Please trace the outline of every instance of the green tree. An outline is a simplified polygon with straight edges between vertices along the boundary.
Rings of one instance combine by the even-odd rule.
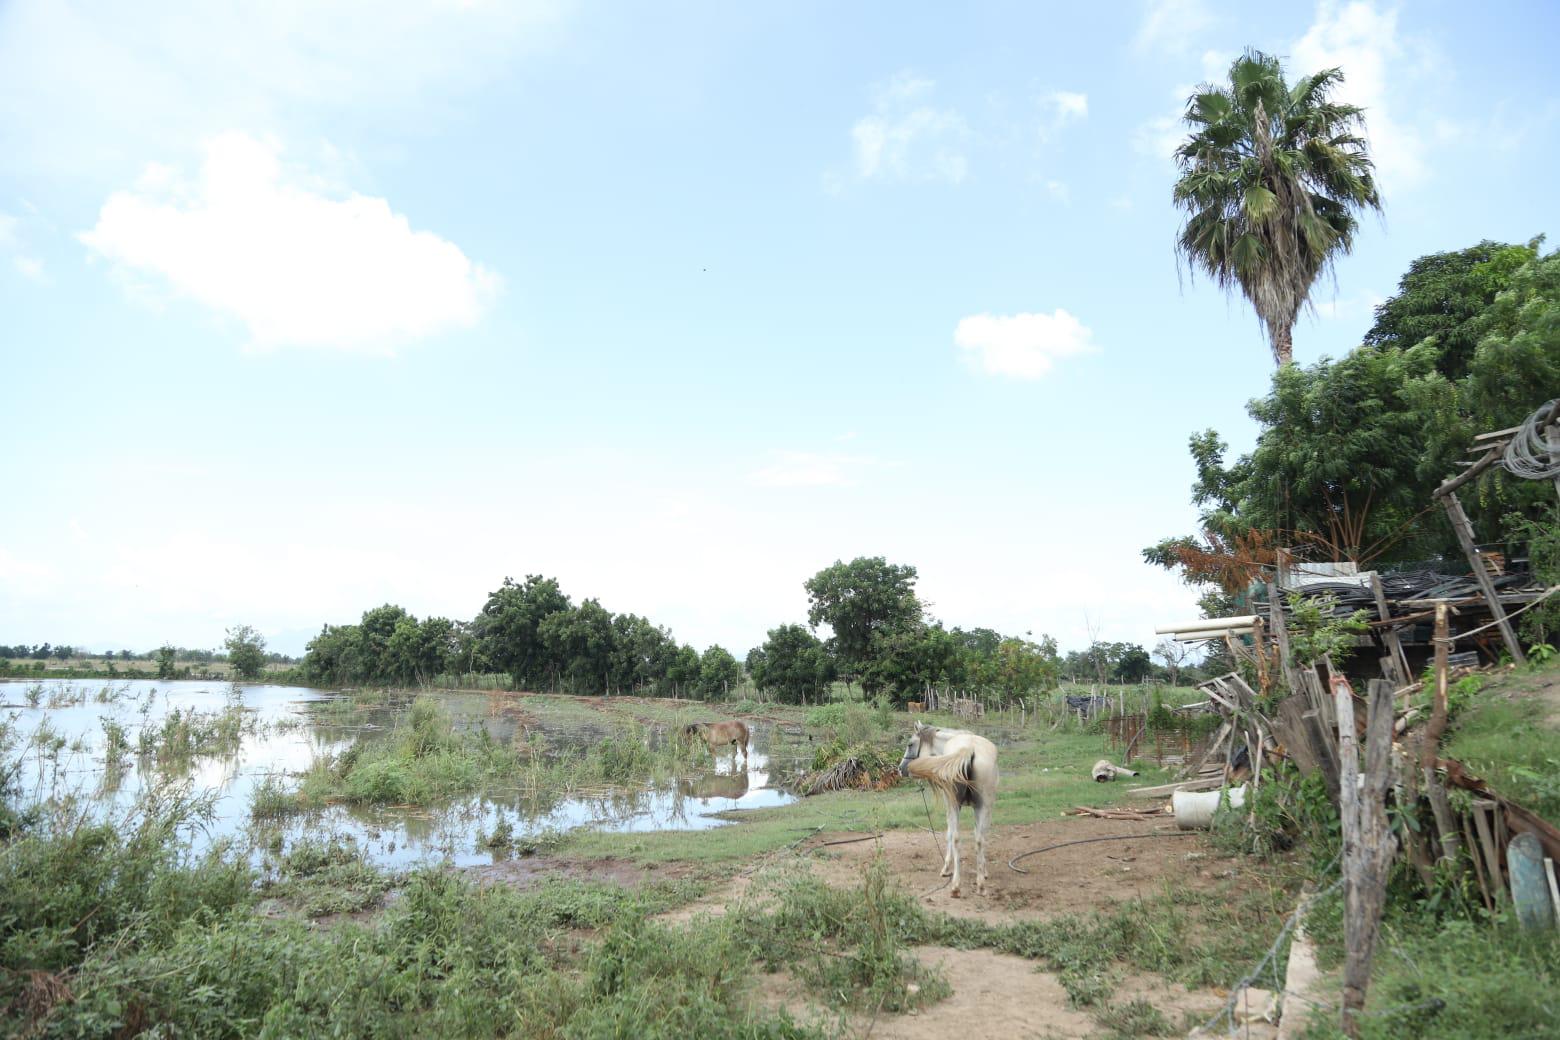
[[[1431,254],[1415,259],[1399,282],[1396,294],[1377,308],[1374,323],[1363,339],[1368,347],[1405,349],[1433,339],[1437,369],[1453,380],[1467,373],[1479,341],[1487,331],[1486,310],[1510,284],[1514,273],[1538,258],[1539,238],[1523,246],[1486,240],[1464,250]]]
[[[1143,647],[1133,644],[1122,644],[1113,663],[1113,676],[1120,681],[1126,683],[1142,683],[1152,671],[1152,663],[1150,655]]]
[[[1192,133],[1175,154],[1181,175],[1172,193],[1175,204],[1187,213],[1176,247],[1191,269],[1203,271],[1222,288],[1239,288],[1264,324],[1275,360],[1280,367],[1292,361],[1292,327],[1317,278],[1350,249],[1358,226],[1356,211],[1381,207],[1364,138],[1362,109],[1333,101],[1331,95],[1344,78],[1339,68],[1327,69],[1287,86],[1279,58],[1250,50],[1231,65],[1228,84],[1205,84],[1188,100],[1185,117]]]
[[[549,658],[540,627],[551,616],[570,611],[572,604],[555,579],[529,574],[521,584],[506,576],[500,588],[491,593],[473,624],[478,653],[490,667],[510,674],[513,685],[520,689],[558,682],[561,663]]]
[[[594,599],[586,599],[578,608],[548,614],[540,624],[539,633],[549,664],[556,668],[556,673],[570,692],[579,693],[605,692],[610,686],[613,661],[614,633],[611,614]]]
[[[731,689],[739,684],[742,678],[742,667],[730,652],[717,644],[708,648],[702,655],[699,684],[705,696],[727,696]]]
[[[700,656],[695,648],[686,644],[677,648],[668,664],[666,678],[671,685],[674,696],[681,696],[686,691],[690,691],[700,683],[702,670]]]
[[[240,625],[226,630],[225,644],[230,664],[235,674],[241,679],[250,680],[258,679],[264,670],[265,660],[264,648],[265,641],[258,631],[248,625]]]
[[[922,608],[914,590],[917,573],[914,567],[888,564],[884,557],[860,557],[848,563],[837,561],[804,583],[809,597],[809,622],[813,627],[827,623],[833,631],[832,648],[845,671],[862,676],[864,683],[872,683],[872,665],[892,640],[884,641],[889,634],[912,629],[921,620]]]
[[[757,686],[774,694],[778,700],[787,703],[805,703],[810,699],[821,700],[834,676],[834,666],[822,642],[802,625],[781,625],[770,631],[763,647],[755,650],[748,656],[749,672]]]
[[[409,615],[398,621],[387,644],[385,660],[379,670],[384,679],[403,685],[425,685],[446,669],[455,648],[455,632],[453,623],[447,618],[429,618],[421,622]]]
[[[359,675],[353,680],[380,683],[394,683],[400,679],[390,645],[398,626],[408,620],[415,621],[404,608],[389,603],[364,612],[357,627]]]
[[[175,647],[169,644],[165,644],[156,650],[157,674],[158,680],[170,680],[176,675],[176,666],[177,652]]]

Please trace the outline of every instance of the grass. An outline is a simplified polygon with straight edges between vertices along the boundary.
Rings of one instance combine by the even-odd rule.
[[[1560,718],[1555,691],[1560,685],[1560,661],[1513,672],[1468,698],[1467,706],[1457,715],[1445,753],[1464,762],[1472,771],[1486,779],[1495,790],[1560,825]]]
[[[293,845],[274,865],[275,874],[263,883],[260,893],[288,905],[310,918],[334,914],[356,913],[379,906],[385,894],[398,879],[368,862],[362,850],[354,842],[335,840],[326,841],[306,840]]]

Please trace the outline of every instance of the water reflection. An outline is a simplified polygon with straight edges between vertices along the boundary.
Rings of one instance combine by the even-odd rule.
[[[82,795],[107,809],[128,807],[143,790],[174,779],[213,799],[214,819],[194,834],[198,848],[249,832],[252,792],[273,777],[288,784],[317,761],[392,728],[411,698],[363,706],[331,692],[299,687],[132,680],[111,683],[47,680],[40,682],[0,682],[0,716],[15,737],[10,755],[20,755],[25,798]],[[373,859],[390,867],[443,859],[462,865],[487,863],[508,853],[483,844],[501,826],[521,849],[533,839],[579,827],[619,833],[710,828],[731,822],[725,814],[785,804],[795,798],[771,779],[772,755],[786,754],[783,735],[759,727],[749,761],[726,755],[691,766],[689,775],[662,786],[569,793],[522,791],[519,786],[497,787],[435,807],[337,805],[279,820],[254,823],[261,843],[277,851],[302,838],[353,838]],[[539,754],[558,755],[582,750],[612,732],[612,723],[584,721],[527,726],[510,702],[484,695],[437,694],[457,725],[470,731],[480,727],[501,744],[530,737]],[[176,727],[217,727],[224,711],[232,740],[215,753],[170,757],[159,753]],[[649,734],[657,743],[668,738],[659,726]]]

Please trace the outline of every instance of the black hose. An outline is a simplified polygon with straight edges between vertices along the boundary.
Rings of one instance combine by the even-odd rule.
[[[1029,872],[1015,865],[1018,861],[1038,854],[1069,846],[1097,842],[1145,838],[1191,836],[1195,831],[1157,831],[1133,834],[1084,838],[1053,844],[1018,855],[1007,861],[1010,869],[1025,875]]]

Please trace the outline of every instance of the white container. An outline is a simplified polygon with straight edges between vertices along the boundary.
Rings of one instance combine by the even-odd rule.
[[[1178,791],[1172,793],[1172,806],[1176,824],[1180,830],[1211,829],[1213,816],[1220,803],[1222,790],[1202,792]],[[1246,785],[1228,789],[1230,807],[1237,809],[1244,806]]]

